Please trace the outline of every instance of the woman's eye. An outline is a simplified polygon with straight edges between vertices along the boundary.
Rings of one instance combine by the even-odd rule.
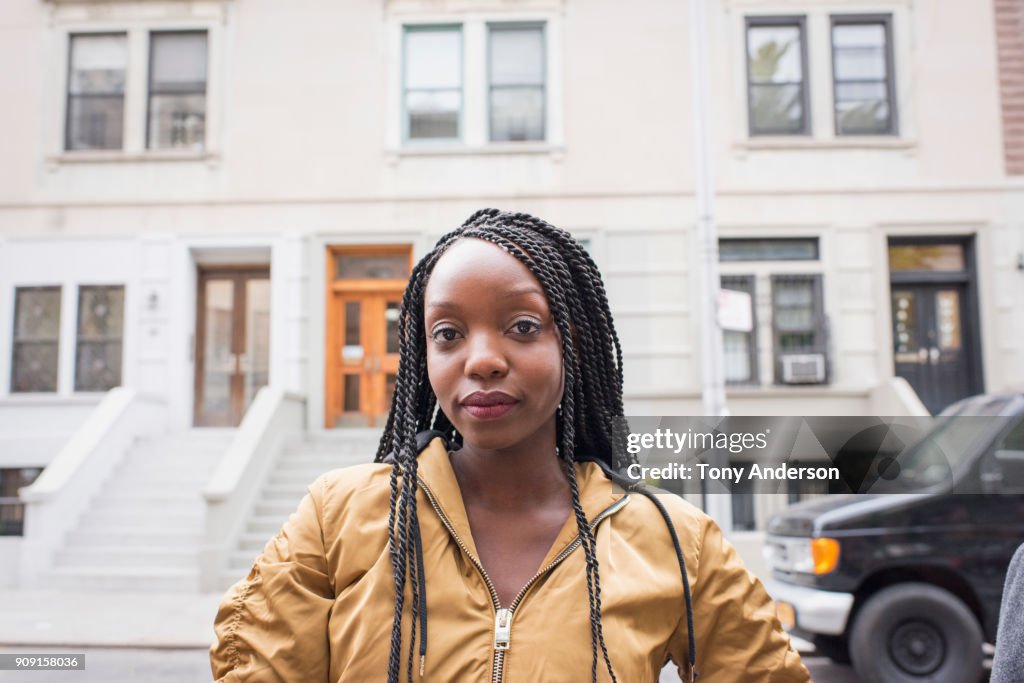
[[[534,321],[525,319],[514,322],[512,329],[519,334],[530,334],[535,333],[540,330],[540,324]]]
[[[451,327],[443,327],[437,329],[432,332],[431,337],[435,342],[450,342],[456,340],[459,334],[455,328]]]

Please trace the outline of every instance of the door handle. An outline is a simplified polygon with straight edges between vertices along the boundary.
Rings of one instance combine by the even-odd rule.
[[[933,365],[934,364],[939,362],[941,354],[937,347],[932,347],[928,350],[930,361]]]
[[[918,352],[918,359],[919,363],[924,364],[928,362],[929,357],[928,350],[924,348],[920,348]]]

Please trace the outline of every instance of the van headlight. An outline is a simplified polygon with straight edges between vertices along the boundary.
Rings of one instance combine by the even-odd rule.
[[[775,537],[767,538],[764,548],[764,556],[772,568],[782,571],[818,575],[827,574],[835,570],[839,563],[840,545],[838,540],[826,537],[814,538]]]

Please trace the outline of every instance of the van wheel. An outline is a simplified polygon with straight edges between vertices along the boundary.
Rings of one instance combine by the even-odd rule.
[[[902,583],[883,589],[870,598],[857,614],[850,635],[850,653],[854,668],[862,680],[869,683],[976,683],[982,675],[982,633],[976,618],[963,602],[947,591],[924,583]]]

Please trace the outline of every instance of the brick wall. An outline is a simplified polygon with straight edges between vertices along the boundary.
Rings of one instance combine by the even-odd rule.
[[[1024,0],[994,0],[997,44],[999,66],[1005,165],[1007,174],[1014,175],[1024,174]]]

